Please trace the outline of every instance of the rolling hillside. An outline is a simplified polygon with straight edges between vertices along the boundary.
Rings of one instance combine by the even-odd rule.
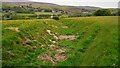
[[[37,2],[3,2],[2,5],[5,6],[12,6],[10,7],[15,6],[26,5],[30,5],[34,7],[38,7],[46,9],[58,9],[66,11],[70,13],[75,13],[75,14],[88,11],[90,12],[94,12],[98,7],[88,6],[69,6],[59,5],[51,3]]]
[[[10,6],[14,5],[12,6],[17,5],[27,5],[32,4],[34,6],[58,6],[60,5],[50,3],[38,2],[2,2],[3,5],[12,5]]]
[[[105,17],[87,17],[69,18],[65,18],[58,21],[51,19],[46,19],[20,20],[3,20],[2,25],[3,23],[2,32],[2,46],[3,52],[2,50],[3,58],[3,66],[42,66],[91,66],[117,66],[118,64],[118,18],[113,16],[109,17],[111,16]]]
[[[30,2],[30,0],[3,0],[0,2]]]

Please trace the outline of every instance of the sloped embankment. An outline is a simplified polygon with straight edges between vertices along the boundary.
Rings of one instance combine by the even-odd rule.
[[[78,65],[87,66],[97,66],[95,65],[103,66],[105,65],[116,66],[118,61],[117,57],[118,57],[117,49],[118,40],[117,17],[82,17],[80,18],[70,18],[62,19],[58,21],[53,20],[49,19],[33,20],[8,20],[4,21],[3,19],[2,36],[3,34],[2,40],[3,50],[2,55],[3,53],[3,66],[9,65],[14,66],[20,66],[18,65],[27,66],[38,66],[42,65],[49,66],[53,65],[66,66],[80,66]]]

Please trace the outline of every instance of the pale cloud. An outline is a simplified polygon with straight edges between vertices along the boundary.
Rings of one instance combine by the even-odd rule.
[[[30,0],[30,1],[43,2],[119,2],[119,0]]]
[[[43,2],[53,3],[61,5],[67,5],[80,6],[93,6],[107,8],[117,8],[118,6],[118,4],[119,0],[32,0],[30,1]]]

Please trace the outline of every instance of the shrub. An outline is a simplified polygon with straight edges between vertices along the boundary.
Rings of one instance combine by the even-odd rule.
[[[57,17],[53,17],[52,19],[57,20],[59,20],[59,17],[55,16]]]

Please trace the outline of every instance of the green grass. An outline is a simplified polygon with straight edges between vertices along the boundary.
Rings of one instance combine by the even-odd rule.
[[[52,13],[54,12],[35,12],[35,14],[40,15],[59,15],[61,13],[56,12]]]
[[[53,65],[50,61],[43,62],[43,61],[37,58],[38,55],[42,55],[46,53],[50,52],[49,56],[50,55],[52,56],[56,54],[56,51],[51,51],[48,45],[50,45],[49,39],[53,39],[53,36],[50,35],[45,31],[48,30],[48,29],[52,31],[52,33],[58,33],[58,35],[76,35],[78,36],[77,39],[73,40],[61,40],[56,42],[58,43],[54,44],[60,48],[64,48],[67,50],[63,53],[69,57],[65,60],[57,62],[57,64],[53,64],[56,66],[113,66],[115,65],[116,66],[118,62],[118,51],[117,53],[118,47],[118,22],[117,17],[79,17],[77,18],[65,18],[58,21],[57,21],[50,19],[44,19],[38,20],[40,19],[28,20],[3,20],[2,25],[3,23],[2,33],[3,53],[2,51],[3,57],[3,66],[20,66],[18,65],[25,66],[41,66],[41,65],[45,66],[49,66]],[[31,43],[31,44],[24,45],[23,46],[22,41],[26,39],[33,39],[37,41]],[[4,29],[7,27],[15,27],[19,28],[20,32],[16,32],[11,30]],[[15,56],[12,56],[8,54],[10,52],[15,54]],[[37,49],[35,50],[32,48],[31,47],[33,46],[37,46]],[[49,25],[54,25],[58,27],[59,28],[54,28]],[[41,47],[39,46],[42,44],[47,45],[43,47]],[[60,28],[63,26],[68,26],[68,28]],[[46,21],[49,24],[45,24]]]
[[[23,13],[19,13],[16,15],[23,16],[33,16],[35,14],[27,14]]]

